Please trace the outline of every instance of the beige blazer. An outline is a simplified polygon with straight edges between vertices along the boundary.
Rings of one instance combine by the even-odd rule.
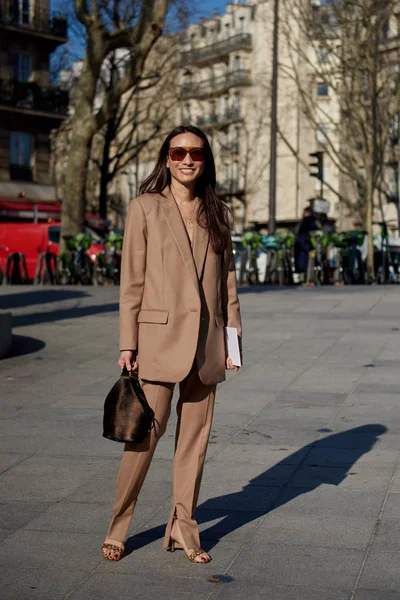
[[[207,231],[199,226],[195,226],[192,252],[186,230],[178,208],[169,189],[162,194],[145,194],[132,200],[128,209],[123,246],[120,294],[120,349],[138,349],[140,378],[155,381],[176,383],[183,380],[191,370],[195,357],[201,381],[205,384],[214,384],[225,380],[225,360],[224,325],[235,327],[242,336],[240,310],[236,287],[236,278],[231,243],[223,255],[214,254]]]

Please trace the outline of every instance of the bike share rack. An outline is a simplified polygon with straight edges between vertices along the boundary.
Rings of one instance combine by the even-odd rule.
[[[4,280],[6,284],[10,285],[11,284],[15,285],[24,284],[28,283],[28,277],[25,256],[22,252],[15,252],[8,255],[7,260],[5,272],[5,276]]]
[[[52,285],[59,284],[59,281],[57,265],[57,255],[53,252],[48,251],[40,254],[34,278],[34,284],[41,284],[43,285],[49,283]]]

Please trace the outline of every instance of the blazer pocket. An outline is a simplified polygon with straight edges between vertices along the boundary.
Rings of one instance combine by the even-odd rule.
[[[139,312],[137,321],[140,323],[166,324],[168,321],[169,311],[160,310],[154,309],[152,310],[144,309]]]
[[[215,322],[218,328],[219,327],[224,327],[224,319],[222,315],[215,315]]]

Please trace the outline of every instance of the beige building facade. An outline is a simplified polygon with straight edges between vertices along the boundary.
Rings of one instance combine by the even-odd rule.
[[[189,26],[181,59],[181,115],[183,121],[195,124],[208,133],[216,158],[220,194],[232,205],[236,219],[236,229],[241,230],[248,226],[267,227],[269,215],[271,76],[272,62],[273,2],[255,2],[246,4],[227,4],[225,13]],[[310,199],[319,195],[315,180],[309,176],[308,154],[319,149],[316,137],[301,114],[299,96],[294,80],[286,73],[289,63],[284,37],[280,35],[279,48],[279,62],[287,64],[285,69],[279,68],[278,89],[278,118],[276,215],[278,228],[294,228]],[[291,20],[291,15],[280,15],[285,20]],[[297,26],[293,19],[292,26]]]

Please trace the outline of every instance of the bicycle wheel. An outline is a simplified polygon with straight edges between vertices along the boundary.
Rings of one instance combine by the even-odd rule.
[[[272,249],[267,249],[267,262],[265,280],[265,284],[276,284],[276,251]]]
[[[63,268],[60,269],[58,274],[58,278],[60,285],[67,285],[71,283],[71,274],[69,270],[69,269],[63,267]]]
[[[79,283],[82,285],[93,285],[93,275],[94,277],[93,268],[93,264],[87,254],[83,252],[81,260],[79,264],[78,272],[77,272]]]
[[[285,271],[284,258],[281,253],[280,251],[278,255],[277,266],[278,282],[279,286],[283,286],[285,282]]]

